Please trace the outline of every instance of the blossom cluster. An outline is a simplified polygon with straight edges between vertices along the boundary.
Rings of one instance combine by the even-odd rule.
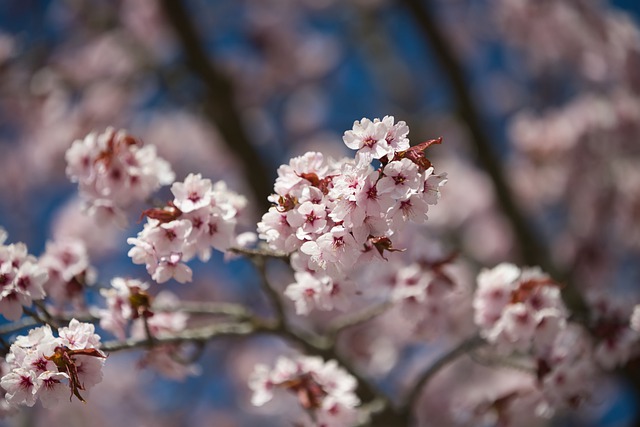
[[[111,280],[111,288],[101,290],[101,294],[105,299],[107,307],[99,311],[100,325],[103,329],[112,333],[120,340],[124,340],[129,336],[138,339],[152,339],[163,335],[179,333],[186,328],[188,317],[186,313],[175,311],[158,311],[175,308],[178,301],[176,296],[167,291],[160,292],[154,299],[147,291],[150,284],[137,280],[117,277]],[[147,366],[152,366],[166,376],[175,379],[182,379],[187,376],[198,373],[198,368],[189,363],[183,363],[179,356],[181,347],[177,344],[154,345],[153,350],[147,353],[140,364]]]
[[[48,279],[44,284],[44,288],[47,294],[60,304],[70,301],[81,301],[85,285],[90,285],[94,283],[96,273],[91,265],[85,244],[82,240],[74,239],[47,242],[44,254],[39,257],[39,265],[48,271]]]
[[[319,357],[299,356],[294,359],[280,357],[273,368],[262,364],[256,365],[249,382],[249,387],[253,390],[252,403],[256,406],[261,406],[275,398],[281,390],[295,394],[301,406],[311,414],[317,427],[345,427],[355,425],[357,420],[357,407],[360,403],[355,391],[357,383],[355,378],[339,367],[335,359],[325,362]]]
[[[107,308],[100,310],[99,314],[100,320],[100,326],[107,331],[111,332],[118,338],[122,340],[126,339],[127,335],[127,328],[132,320],[142,317],[149,317],[153,314],[150,309],[151,305],[151,298],[147,291],[149,287],[148,283],[133,279],[126,279],[119,277],[111,279],[111,288],[104,288],[99,291],[106,301]]]
[[[559,285],[538,268],[520,268],[510,263],[503,263],[489,270],[483,270],[478,277],[478,287],[474,300],[475,320],[482,336],[502,353],[530,353],[534,358],[536,373],[543,401],[551,408],[568,405],[575,406],[589,398],[591,393],[590,380],[597,372],[593,351],[593,343],[583,328],[568,321],[568,313],[562,301]]]
[[[182,283],[191,281],[192,271],[185,263],[196,256],[203,261],[207,261],[211,255],[212,248],[223,251],[232,246],[235,241],[235,230],[238,218],[247,203],[247,199],[228,189],[224,181],[212,184],[211,180],[203,178],[200,174],[189,174],[183,182],[174,182],[171,189],[175,199],[166,207],[146,210],[147,222],[135,238],[130,238],[126,241],[135,247],[130,249],[129,254],[135,264],[145,264],[148,272],[157,283],[167,282],[171,277]]]
[[[392,116],[386,116],[381,120],[363,119],[354,123],[352,130],[345,132],[343,139],[348,148],[357,150],[355,159],[346,158],[339,160],[326,159],[321,153],[309,152],[280,167],[270,201],[274,203],[258,225],[259,236],[266,241],[271,249],[293,255],[292,264],[296,273],[296,281],[285,293],[296,302],[298,313],[307,313],[311,306],[328,310],[340,305],[344,298],[343,291],[350,286],[350,274],[360,265],[384,259],[384,251],[397,251],[393,246],[393,238],[409,222],[422,223],[426,221],[429,206],[438,203],[439,189],[446,181],[446,174],[437,175],[423,151],[428,145],[441,142],[435,139],[412,147],[407,137],[409,129],[405,122],[396,122]]]
[[[174,181],[175,176],[168,162],[157,156],[155,145],[143,145],[141,141],[128,134],[123,130],[108,129],[102,133],[91,132],[83,140],[76,140],[66,152],[67,176],[74,182],[78,182],[80,195],[85,199],[88,205],[88,212],[101,218],[110,219],[121,225],[126,225],[127,221],[123,211],[135,202],[145,200],[163,185],[168,185]]]
[[[17,320],[22,316],[23,308],[31,306],[34,300],[41,300],[45,298],[46,294],[43,286],[47,280],[47,270],[41,267],[35,257],[29,254],[27,246],[23,243],[4,245],[8,234],[0,228],[0,312],[7,320]]]
[[[490,270],[483,270],[478,277],[478,287],[474,301],[475,321],[480,328],[482,336],[506,353],[514,351],[527,351],[533,347],[536,353],[543,354],[547,352],[559,330],[566,325],[567,313],[561,298],[559,286],[538,268],[521,269],[512,264],[503,263]]]
[[[73,319],[68,326],[58,329],[58,338],[53,335],[51,327],[47,325],[31,330],[27,336],[19,336],[12,345],[6,359],[10,370],[0,380],[0,384],[6,391],[6,399],[11,405],[33,406],[38,398],[46,408],[53,407],[61,398],[74,396],[83,401],[87,391],[102,380],[102,368],[106,357],[99,349],[100,337],[95,333],[93,324],[83,323]]]

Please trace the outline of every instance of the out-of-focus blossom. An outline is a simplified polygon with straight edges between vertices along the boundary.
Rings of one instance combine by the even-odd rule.
[[[300,356],[295,359],[280,357],[273,368],[260,364],[256,365],[249,381],[249,387],[253,390],[252,403],[256,406],[262,406],[275,398],[279,398],[281,393],[285,391],[295,394],[300,405],[312,414],[313,419],[319,426],[346,427],[357,423],[357,407],[360,402],[354,391],[357,385],[356,379],[339,367],[336,361],[332,360],[325,362],[320,357]]]
[[[46,291],[57,303],[62,305],[67,302],[76,302],[82,299],[85,286],[94,284],[96,271],[91,267],[85,244],[80,240],[67,240],[47,242],[45,252],[39,259],[39,265],[48,270],[48,280],[43,284]]]
[[[528,351],[533,347],[537,353],[544,355],[548,352],[560,330],[564,327],[567,315],[560,293],[559,286],[537,268],[521,269],[512,264],[503,263],[490,270],[483,270],[478,277],[478,287],[474,301],[475,319],[483,337],[507,353],[517,350]]]
[[[23,243],[4,245],[7,236],[6,232],[0,228],[0,312],[7,320],[18,320],[22,315],[23,307],[30,307],[34,300],[42,300],[46,296],[44,285],[47,280],[47,270],[38,264],[37,259],[28,253],[27,246]]]
[[[78,182],[80,194],[88,202],[88,209],[91,214],[113,219],[121,225],[127,224],[123,211],[135,202],[144,201],[161,186],[172,183],[175,177],[168,162],[156,156],[156,148],[152,145],[145,145],[122,130],[116,131],[111,128],[100,134],[91,133],[82,140],[76,140],[66,153],[67,167],[67,174],[73,182]]]
[[[101,294],[105,299],[108,308],[100,310],[100,326],[104,329],[112,333],[121,340],[125,339],[127,335],[127,328],[132,320],[142,316],[150,317],[152,313],[150,310],[151,304],[151,299],[147,291],[149,287],[147,283],[132,279],[126,279],[117,277],[111,280],[111,288],[105,289],[101,289]]]
[[[134,318],[131,330],[131,337],[138,339],[147,339],[151,338],[175,335],[185,331],[189,315],[185,313],[177,311],[178,300],[177,296],[170,292],[164,290],[155,297],[147,313]],[[188,355],[184,354],[184,347],[179,344],[165,344],[155,346],[143,356],[140,362],[140,366],[151,367],[166,377],[176,380],[183,380],[187,377],[200,374],[200,368],[190,360]],[[173,308],[173,311],[165,311]]]

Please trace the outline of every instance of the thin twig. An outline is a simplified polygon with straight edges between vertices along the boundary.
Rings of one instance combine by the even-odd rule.
[[[381,304],[370,306],[362,310],[339,317],[333,320],[328,327],[327,334],[332,339],[336,337],[336,335],[345,329],[362,324],[382,314],[394,305],[390,300]]]
[[[472,360],[480,365],[495,368],[506,368],[535,375],[536,370],[535,367],[530,364],[526,365],[511,358],[505,357],[494,357],[483,355],[475,351],[470,351],[469,355]]]
[[[14,333],[24,329],[45,324],[39,316],[34,317],[24,317],[14,322],[0,326],[0,336]],[[52,319],[57,323],[68,323],[74,318],[82,322],[90,323],[95,322],[99,319],[91,315],[61,315],[59,316],[52,316]],[[32,315],[26,312],[27,314]]]
[[[222,323],[200,328],[187,330],[179,334],[174,335],[158,336],[154,338],[155,345],[168,344],[173,344],[187,342],[205,342],[218,337],[235,336],[245,336],[257,332],[251,323]],[[148,340],[146,337],[142,339],[129,339],[125,341],[112,341],[104,343],[100,349],[106,352],[112,352],[144,348],[148,346]]]
[[[154,345],[154,337],[151,331],[150,325],[147,316],[142,316],[143,323],[146,337],[147,341],[147,348],[152,349]]]
[[[277,322],[282,325],[286,325],[287,323],[286,312],[282,301],[279,295],[271,285],[267,277],[265,257],[260,256],[252,256],[250,259],[258,271],[261,279],[260,283],[276,315]]]
[[[289,255],[283,252],[273,251],[267,248],[257,248],[253,249],[251,248],[233,247],[228,249],[228,251],[238,254],[245,255],[250,257],[255,256],[280,259],[288,261],[289,259]]]
[[[45,305],[42,301],[34,301],[34,304],[42,313],[47,322],[48,323],[53,326],[58,327],[58,323],[48,311]]]
[[[239,318],[250,318],[251,314],[247,309],[247,308],[239,304],[220,302],[205,302],[181,301],[180,303],[176,304],[152,306],[153,312],[182,312],[191,314],[212,315],[224,315]]]
[[[24,317],[18,320],[18,321],[3,325],[0,326],[0,335],[5,335],[14,333],[27,328],[32,328],[30,327],[41,325],[42,323],[40,320],[32,317]]]
[[[57,326],[53,324],[50,323],[41,316],[40,315],[37,311],[37,310],[25,307],[23,307],[23,312],[32,318],[35,323],[35,324],[44,325],[46,324],[50,326],[56,330]]]
[[[413,408],[423,389],[434,376],[443,368],[458,358],[485,343],[485,341],[479,335],[475,335],[459,343],[458,345],[442,355],[421,374],[407,395],[402,406],[406,410]]]

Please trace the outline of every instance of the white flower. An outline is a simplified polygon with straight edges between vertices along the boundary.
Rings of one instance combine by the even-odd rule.
[[[364,117],[361,121],[355,121],[351,130],[344,132],[343,141],[347,147],[358,151],[358,155],[365,159],[380,159],[393,152],[389,144],[386,139],[388,127],[379,121],[372,121]]]

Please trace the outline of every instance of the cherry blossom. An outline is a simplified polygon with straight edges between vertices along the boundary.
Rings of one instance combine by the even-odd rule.
[[[253,390],[252,403],[257,406],[262,406],[275,398],[282,390],[295,394],[301,407],[312,413],[317,425],[337,427],[342,426],[350,426],[357,422],[357,406],[361,403],[354,392],[357,384],[355,378],[338,366],[335,360],[325,362],[319,357],[300,356],[294,359],[280,357],[273,368],[260,364],[256,365],[249,381],[249,387]]]
[[[490,270],[483,270],[478,276],[478,289],[474,300],[475,322],[481,329],[481,335],[494,344],[507,353],[515,350],[528,351],[533,345],[541,351],[548,348],[549,342],[553,342],[555,336],[563,326],[566,318],[566,310],[560,296],[559,287],[545,274],[535,268],[521,269],[512,264],[503,263]]]
[[[18,320],[22,315],[24,307],[31,307],[33,300],[41,300],[45,298],[44,285],[48,278],[47,270],[40,266],[36,258],[28,253],[27,246],[22,243],[5,245],[6,233],[0,229],[0,312],[7,320]]]
[[[131,337],[139,339],[147,339],[151,338],[177,334],[186,329],[188,318],[188,314],[174,310],[170,311],[160,311],[159,309],[165,310],[176,307],[179,300],[176,295],[168,291],[163,291],[158,294],[148,307],[149,297],[145,295],[145,304],[138,305],[138,311],[144,310],[142,315],[134,316],[131,328]],[[183,347],[179,344],[165,344],[155,346],[143,356],[140,362],[140,366],[151,367],[166,377],[176,380],[183,380],[187,377],[200,374],[200,369],[196,364],[190,363],[183,353]],[[140,296],[132,294],[130,299],[140,301]]]
[[[431,140],[411,149],[407,135],[409,130],[404,122],[394,123],[394,117],[388,116],[382,119],[356,121],[352,130],[345,132],[344,141],[349,148],[358,150],[354,159],[345,158],[338,160],[325,159],[320,153],[309,152],[280,167],[274,187],[275,193],[268,199],[274,204],[258,224],[258,234],[273,250],[296,255],[294,269],[298,273],[295,283],[288,286],[286,295],[295,301],[297,312],[307,314],[312,307],[330,311],[334,305],[326,299],[332,282],[353,288],[345,293],[352,294],[355,282],[351,276],[356,268],[366,261],[385,262],[384,252],[400,251],[393,245],[393,239],[409,221],[423,223],[430,205],[437,204],[441,187],[446,181],[446,174],[434,175],[434,169],[421,151],[440,140]],[[377,170],[369,163],[373,159],[379,159],[382,163]],[[334,286],[334,295],[342,294],[345,290],[341,287],[339,294]]]
[[[343,137],[346,146],[358,151],[358,155],[368,159],[380,159],[391,154],[395,151],[400,151],[409,148],[409,141],[406,136],[410,130],[403,121],[394,124],[394,116],[385,116],[382,120],[376,119],[372,120],[365,118],[354,122],[352,130],[346,131]]]
[[[74,396],[83,402],[87,391],[102,380],[102,368],[106,356],[99,350],[100,338],[95,332],[92,324],[82,323],[73,318],[68,326],[58,329],[58,337],[54,336],[51,328],[47,325],[31,330],[27,336],[18,336],[12,345],[6,358],[10,371],[0,379],[0,385],[7,391],[6,398],[10,404],[32,406],[39,398],[45,407],[53,407],[60,399]]]
[[[137,280],[117,277],[111,280],[111,288],[105,289],[101,289],[100,293],[105,299],[108,308],[100,310],[100,326],[122,340],[126,339],[127,335],[127,327],[132,320],[142,316],[150,317],[151,313],[150,309],[151,299],[147,291],[150,284]]]
[[[247,202],[245,198],[228,189],[224,183],[220,182],[214,184],[198,175],[190,174],[184,182],[175,182],[172,188],[175,198],[170,204],[162,208],[149,209],[143,213],[149,217],[141,232],[134,238],[130,238],[126,241],[132,245],[129,254],[135,264],[145,264],[148,272],[156,282],[163,283],[172,278],[182,283],[192,281],[192,270],[185,264],[195,256],[205,262],[210,258],[212,248],[222,251],[226,250],[236,242],[236,224]],[[187,208],[188,212],[183,212],[180,206]]]
[[[83,241],[74,239],[47,242],[45,253],[40,257],[38,262],[40,266],[48,270],[48,279],[44,284],[44,288],[48,294],[60,304],[70,301],[77,301],[82,299],[82,293],[86,285],[92,285],[95,280],[95,271],[90,264],[86,247]]]
[[[82,140],[76,140],[66,152],[67,174],[73,182],[78,182],[80,194],[87,202],[89,212],[93,215],[104,215],[120,221],[124,218],[122,212],[135,202],[145,200],[161,186],[173,183],[175,176],[168,163],[157,156],[155,146],[151,145],[143,145],[141,141],[129,135],[123,130],[117,131],[109,127],[104,133],[91,133]]]

